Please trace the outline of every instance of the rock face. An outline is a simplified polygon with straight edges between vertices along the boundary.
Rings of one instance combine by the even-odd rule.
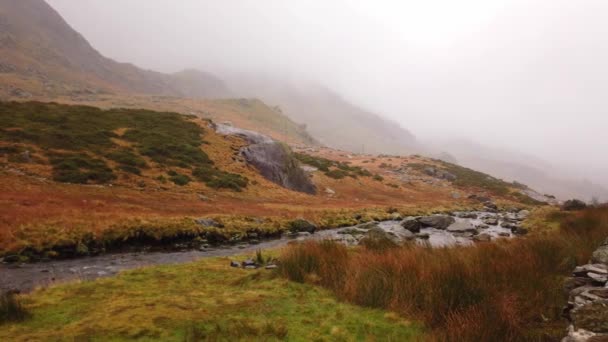
[[[568,295],[568,305],[564,309],[564,314],[569,320],[571,324],[569,328],[568,336],[563,339],[564,342],[593,341],[604,341],[608,340],[608,258],[604,259],[603,257],[608,256],[608,239],[602,246],[595,251],[593,260],[596,264],[589,264],[576,267],[573,272],[573,276],[564,282],[564,290]],[[601,257],[596,259],[596,255]]]
[[[433,216],[425,216],[418,219],[419,222],[425,227],[430,227],[443,230],[448,228],[452,224],[456,221],[453,217],[446,215],[435,215]]]
[[[216,131],[221,134],[238,136],[247,141],[249,145],[241,149],[241,154],[247,162],[257,168],[263,177],[283,187],[296,191],[312,194],[316,194],[316,188],[307,174],[300,166],[299,162],[294,157],[289,147],[266,136],[256,132],[240,129],[232,126],[220,124],[216,126]]]

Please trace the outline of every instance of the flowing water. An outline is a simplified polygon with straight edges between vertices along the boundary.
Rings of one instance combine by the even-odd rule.
[[[161,252],[120,253],[66,260],[56,260],[36,263],[14,264],[0,264],[0,290],[9,290],[14,289],[24,292],[30,291],[35,288],[76,280],[88,280],[116,275],[120,271],[154,265],[175,264],[191,262],[202,258],[215,257],[227,257],[253,253],[259,249],[269,249],[284,246],[293,241],[330,239],[352,245],[356,244],[361,236],[343,234],[357,226],[318,231],[314,234],[300,234],[296,236],[286,236],[276,239],[263,241],[257,244],[227,246],[185,251]],[[415,239],[417,243],[438,247],[460,245],[473,245],[472,232],[456,233],[433,228],[424,228],[419,232],[427,237]],[[510,229],[500,227],[503,215],[499,215],[500,220],[497,225],[477,229],[476,234],[488,234],[493,238],[513,236]],[[407,233],[398,221],[386,221],[378,223],[379,227],[397,237]],[[455,217],[457,223],[469,223],[474,226],[479,226],[484,223],[479,219],[461,218]],[[475,212],[480,217],[487,215],[497,215],[483,212]]]

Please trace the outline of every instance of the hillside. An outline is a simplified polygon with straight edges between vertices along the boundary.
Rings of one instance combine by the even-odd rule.
[[[322,143],[330,147],[354,152],[379,154],[383,153],[404,155],[420,150],[414,135],[406,129],[394,122],[383,118],[352,103],[327,87],[308,82],[288,81],[262,75],[235,74],[224,76],[231,89],[246,96],[258,97],[266,102],[280,106],[283,112],[295,121],[306,124],[307,130]]]
[[[303,163],[316,168],[307,171],[318,191],[316,195],[291,191],[264,178],[257,169],[245,161],[239,150],[248,144],[238,136],[221,135],[214,131],[210,122],[191,115],[131,109],[100,110],[94,107],[12,102],[0,104],[0,204],[0,253],[17,252],[32,256],[47,255],[59,245],[75,253],[69,246],[119,246],[132,243],[132,239],[148,239],[164,243],[202,233],[215,242],[245,240],[252,231],[261,236],[273,236],[287,230],[290,221],[302,216],[325,228],[354,224],[362,220],[387,218],[395,212],[414,213],[481,206],[477,200],[468,198],[470,194],[489,196],[503,206],[535,204],[519,193],[516,186],[473,171],[421,157],[378,157],[370,155],[347,155],[337,150],[300,148],[295,155]],[[210,216],[223,223],[223,230],[197,225],[194,219],[202,215]],[[438,170],[429,174],[428,167]]]
[[[192,70],[188,70],[172,75],[142,69],[130,64],[117,62],[103,56],[92,47],[82,35],[72,29],[55,10],[43,0],[26,0],[22,1],[0,0],[0,96],[6,98],[10,96],[25,98],[43,95],[89,94],[127,92],[190,97],[220,97],[229,93],[222,81],[210,74]]]

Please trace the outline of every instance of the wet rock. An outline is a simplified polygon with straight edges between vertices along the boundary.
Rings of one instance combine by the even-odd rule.
[[[255,261],[251,259],[247,259],[241,263],[241,266],[244,268],[257,268],[258,266],[255,262]]]
[[[388,246],[397,245],[397,237],[387,232],[379,227],[375,227],[370,229],[366,234],[360,241],[361,244],[367,246]]]
[[[223,225],[215,220],[210,218],[198,218],[200,219],[196,219],[195,222],[200,225],[206,227],[210,227],[223,228]]]
[[[338,231],[337,234],[346,235],[352,235],[354,236],[366,234],[367,230],[362,229],[355,227],[353,228],[348,228]]]
[[[514,228],[511,228],[512,233],[518,235],[524,235],[528,234],[528,230],[524,228],[518,226]]]
[[[372,221],[370,222],[368,222],[357,225],[357,228],[362,229],[368,230],[370,229],[379,227],[378,224],[378,222]]]
[[[455,233],[476,232],[476,228],[469,222],[465,221],[461,221],[451,224],[447,229],[447,231]]]
[[[510,237],[510,234],[505,232],[501,232],[497,234],[501,237]]]
[[[504,228],[513,230],[519,228],[519,225],[515,223],[504,221],[506,222],[502,222],[500,226]]]
[[[403,240],[412,240],[416,238],[415,234],[412,232],[408,230],[404,230],[404,231],[397,233],[397,236]]]
[[[480,242],[490,242],[492,238],[491,235],[490,235],[486,233],[483,233],[473,237],[473,241]]]
[[[297,219],[295,220],[290,222],[289,227],[289,229],[292,233],[305,232],[312,234],[317,230],[317,226],[309,221],[302,219]]]
[[[561,208],[562,210],[567,211],[574,211],[586,209],[587,205],[585,202],[577,199],[572,199],[564,202]]]
[[[427,216],[419,218],[418,221],[425,227],[430,227],[444,230],[448,228],[452,224],[456,221],[453,217],[446,215],[435,215],[433,216]]]
[[[20,257],[17,255],[8,255],[3,258],[3,262],[9,263],[13,263],[18,262],[20,261]]]
[[[483,203],[485,208],[488,209],[494,210],[498,210],[498,206],[494,203],[490,201],[488,201]]]
[[[407,218],[401,222],[401,226],[405,229],[409,231],[414,233],[418,233],[422,227],[422,225],[419,221],[414,218]]]
[[[415,234],[415,236],[416,238],[426,240],[430,238],[430,234],[426,233],[419,233]]]
[[[478,217],[478,215],[476,213],[472,212],[461,212],[456,214],[456,216],[460,218],[473,219],[477,219]]]

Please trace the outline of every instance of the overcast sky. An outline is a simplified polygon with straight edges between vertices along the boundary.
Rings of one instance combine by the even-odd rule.
[[[382,1],[310,0],[304,1],[264,0],[228,1],[186,0],[47,0],[76,30],[80,32],[102,53],[117,60],[167,72],[193,67],[208,71],[263,71],[318,81],[341,93],[351,101],[397,121],[423,140],[463,137],[494,146],[504,146],[538,156],[552,162],[568,163],[597,181],[608,182],[608,0],[468,0]]]

